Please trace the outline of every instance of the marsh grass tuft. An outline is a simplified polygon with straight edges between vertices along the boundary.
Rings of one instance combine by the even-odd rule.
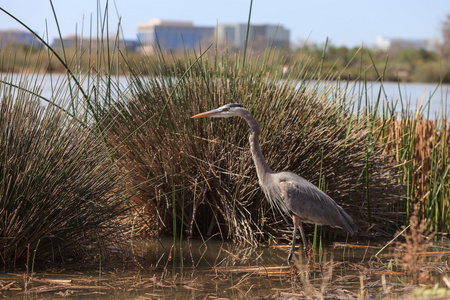
[[[33,266],[35,261],[58,260],[75,255],[80,254],[80,249],[88,250],[97,241],[107,244],[107,237],[118,228],[114,223],[121,211],[119,206],[123,200],[120,184],[122,179],[119,173],[111,164],[101,139],[88,128],[81,127],[78,122],[51,105],[41,106],[38,97],[22,91],[12,91],[8,85],[0,84],[0,169],[2,173],[0,183],[0,237],[1,241],[0,252],[1,263],[5,265],[14,265],[26,262],[28,249],[37,249],[33,257]]]
[[[36,249],[33,258],[33,266],[44,262],[62,262],[74,257],[92,262],[92,258],[98,255],[103,258],[108,257],[107,245],[121,241],[126,197],[124,181],[125,176],[115,165],[100,128],[102,109],[110,103],[112,98],[120,97],[120,88],[112,76],[111,63],[117,56],[106,55],[106,49],[115,51],[98,42],[95,54],[77,48],[72,57],[62,50],[61,56],[53,49],[30,50],[26,70],[19,74],[3,74],[0,83],[0,182],[0,262],[5,268],[22,266],[29,263],[28,249]],[[48,66],[50,60],[59,62],[67,74],[56,79],[51,74],[47,74],[51,87],[51,98],[42,97],[43,79],[37,73]],[[90,70],[81,70],[80,59],[87,56],[96,62],[96,69],[90,64]],[[2,48],[2,60],[13,66],[15,57]],[[26,25],[2,9],[7,14],[33,33]]]

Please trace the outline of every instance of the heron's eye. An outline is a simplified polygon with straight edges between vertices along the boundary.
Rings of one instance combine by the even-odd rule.
[[[231,109],[229,107],[226,107],[222,108],[222,111],[228,111]]]

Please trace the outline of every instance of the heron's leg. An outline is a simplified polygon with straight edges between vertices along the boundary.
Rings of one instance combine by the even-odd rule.
[[[296,237],[297,227],[299,227],[301,231],[302,235],[302,239],[303,237],[303,232],[301,224],[302,224],[300,218],[294,214],[292,215],[294,227],[293,231],[292,246],[291,248],[287,259],[288,261],[289,262],[295,250]]]
[[[302,239],[304,251],[307,252],[308,248],[308,244],[306,239],[305,236],[302,226],[301,222],[299,226],[299,227]]]
[[[296,235],[297,227],[294,225],[293,233],[292,244],[291,248],[288,255],[287,259],[288,265],[292,257],[294,250],[295,252]]]

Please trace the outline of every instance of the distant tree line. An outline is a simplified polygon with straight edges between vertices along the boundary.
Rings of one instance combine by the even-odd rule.
[[[342,46],[338,47],[333,45],[317,46],[319,45],[303,45],[293,51],[293,55],[289,63],[297,62],[302,56],[307,55],[311,57],[316,64],[322,64],[323,70],[331,73],[338,74],[341,78],[374,80],[382,78],[383,80],[392,81],[441,82],[450,83],[450,15],[446,15],[446,20],[442,23],[441,34],[441,41],[436,44],[433,51],[424,49],[392,47],[387,51],[361,47],[349,48]]]
[[[374,80],[381,79],[389,81],[441,82],[450,82],[450,77],[448,73],[450,69],[450,59],[445,56],[433,51],[422,49],[407,48],[392,52],[392,53],[375,49],[365,48],[361,47],[349,48],[342,46],[327,45],[326,47],[308,46],[292,51],[292,58],[288,61],[288,65],[294,63],[300,60],[305,56],[310,56],[313,60],[315,64],[321,64],[323,71],[335,74],[342,78],[357,80],[362,79]]]

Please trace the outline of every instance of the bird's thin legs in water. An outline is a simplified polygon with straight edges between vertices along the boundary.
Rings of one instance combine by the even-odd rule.
[[[307,245],[306,240],[302,226],[302,223],[299,217],[298,218],[295,214],[293,215],[292,215],[294,227],[293,233],[292,244],[287,260],[288,262],[289,263],[292,257],[294,250],[295,252],[296,236],[297,228],[301,229],[300,230],[301,235],[303,244],[303,248],[305,249],[305,253],[307,249]]]
[[[294,223],[293,236],[292,241],[292,245],[289,253],[287,259],[288,264],[289,264],[292,257],[293,253],[295,250],[296,237],[297,225],[296,227]]]
[[[302,226],[301,221],[299,227],[302,239],[303,247],[303,248],[306,254],[308,251],[308,244],[306,239],[305,236]]]

